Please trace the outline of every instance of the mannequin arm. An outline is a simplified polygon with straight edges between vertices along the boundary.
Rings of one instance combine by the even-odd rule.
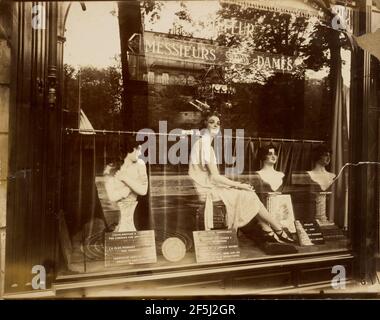
[[[223,185],[229,187],[233,187],[241,189],[245,189],[246,184],[243,184],[239,182],[236,182],[227,178],[224,176],[220,175],[220,174],[216,165],[217,164],[211,163],[207,163],[207,167],[210,173],[211,179],[214,183],[221,185]]]
[[[121,180],[133,191],[137,194],[142,196],[147,194],[148,186],[148,179],[145,164],[143,165],[138,165],[137,168],[139,179],[134,179],[128,176],[129,175],[124,175]]]

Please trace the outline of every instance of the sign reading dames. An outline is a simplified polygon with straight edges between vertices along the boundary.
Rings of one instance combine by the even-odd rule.
[[[153,230],[148,230],[149,231],[114,232],[105,234],[105,266],[110,267],[122,265],[127,265],[151,263],[156,263],[157,259],[155,241],[155,234]]]
[[[151,57],[156,63],[171,60],[179,61],[177,63],[188,62],[198,64],[236,64],[240,65],[253,66],[258,70],[265,70],[277,72],[294,72],[297,66],[296,62],[296,57],[292,57],[279,54],[275,54],[264,52],[259,52],[251,50],[249,53],[245,53],[235,48],[230,48],[221,46],[217,46],[204,39],[197,39],[185,37],[179,38],[174,38],[166,34],[146,31],[143,36],[144,52],[147,57]]]
[[[224,261],[239,258],[240,256],[240,252],[238,244],[237,235],[233,230],[213,230],[209,231],[194,231],[193,233],[194,243],[195,247],[196,259],[198,263],[207,262],[213,262]]]

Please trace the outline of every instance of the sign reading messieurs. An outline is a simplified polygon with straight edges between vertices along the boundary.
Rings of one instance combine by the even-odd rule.
[[[294,71],[296,58],[282,55],[262,52],[252,51],[248,54],[240,52],[233,48],[218,46],[208,43],[204,40],[196,39],[184,39],[172,38],[165,34],[152,32],[144,32],[144,51],[146,56],[150,57],[156,61],[159,60],[163,61],[168,60],[184,61],[193,63],[204,64],[238,64],[242,65],[253,66],[259,70],[268,70],[276,72],[290,72]]]
[[[159,56],[179,60],[190,60],[194,62],[207,63],[215,64],[218,60],[217,53],[217,47],[213,45],[202,42],[198,42],[194,40],[181,40],[168,37],[166,34],[161,34],[150,32],[144,32],[144,47],[146,55],[152,54],[155,56]]]

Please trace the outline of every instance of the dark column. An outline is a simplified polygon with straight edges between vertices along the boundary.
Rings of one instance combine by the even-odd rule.
[[[143,34],[144,30],[141,17],[140,2],[134,0],[122,2],[118,3],[119,11],[119,21],[121,48],[122,73],[124,90],[123,94],[122,121],[123,130],[138,130],[147,127],[148,115],[148,86],[146,81],[143,81],[143,74],[147,74],[143,46]]]
[[[13,5],[12,15],[11,60],[11,90],[9,120],[10,154],[8,182],[6,255],[5,272],[5,291],[8,293],[26,291],[32,291],[32,268],[37,265],[45,266],[47,289],[55,277],[57,248],[56,244],[57,216],[59,208],[60,146],[60,105],[57,94],[57,44],[58,3],[43,3],[46,9],[46,28],[32,28],[32,3],[19,2]]]
[[[362,166],[352,170],[352,187],[351,191],[352,197],[350,216],[351,220],[353,247],[356,254],[355,268],[356,278],[360,280],[363,284],[368,283],[374,283],[376,276],[375,270],[376,228],[376,224],[378,208],[377,193],[377,181],[378,171],[375,166]],[[354,57],[353,82],[354,88],[351,119],[352,137],[352,162],[367,161],[376,161],[378,152],[378,130],[379,112],[371,103],[371,57],[369,53],[358,48]],[[356,25],[357,35],[360,35],[371,32],[371,20],[372,0],[360,1],[360,11],[356,19]]]

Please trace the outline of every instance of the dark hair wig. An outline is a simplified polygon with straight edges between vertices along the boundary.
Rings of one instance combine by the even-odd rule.
[[[331,154],[332,152],[331,148],[330,148],[326,145],[321,144],[317,146],[312,150],[312,160],[314,165],[324,154],[329,153]]]
[[[270,149],[274,149],[277,155],[278,149],[272,144],[269,145],[263,146],[259,148],[257,156],[260,161],[264,161],[265,160],[267,155],[268,155]]]

